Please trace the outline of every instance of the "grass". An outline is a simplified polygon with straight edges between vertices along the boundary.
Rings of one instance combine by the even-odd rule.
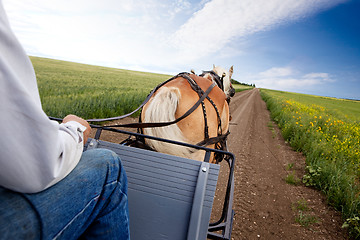
[[[287,183],[291,185],[295,185],[295,186],[299,184],[300,184],[301,180],[296,176],[296,172],[294,171],[293,171],[285,177],[286,184]]]
[[[117,116],[130,112],[140,105],[149,93],[155,86],[171,77],[167,75],[133,71],[102,67],[49,59],[34,57],[30,57],[36,73],[40,95],[44,111],[50,116],[62,118],[68,114],[75,114],[86,119],[93,118],[103,118]]]
[[[47,115],[55,117],[62,118],[69,114],[75,114],[86,119],[95,118],[104,118],[122,115],[130,112],[139,106],[154,87],[173,76],[167,75],[111,68],[76,63],[36,57],[30,57],[36,73],[39,91],[44,110]],[[253,88],[240,84],[234,84],[235,91],[243,91]]]
[[[327,197],[329,203],[342,213],[344,219],[351,219],[350,223],[345,225],[353,236],[360,236],[360,222],[356,222],[360,215],[360,101],[342,100],[331,98],[326,98],[308,95],[267,90],[261,89],[261,95],[266,102],[272,118],[278,125],[285,140],[290,143],[294,150],[301,151],[306,157],[307,169],[307,174],[303,177],[303,181],[306,185],[314,187],[324,192]]]
[[[247,90],[253,89],[253,87],[247,85],[239,84],[232,84],[235,90],[235,92],[239,92]]]
[[[319,105],[327,109],[328,112],[333,115],[343,115],[343,117],[349,119],[354,120],[360,122],[360,101],[341,99],[339,99],[328,97],[317,96],[297,93],[284,92],[284,91],[267,90],[263,89],[262,91],[266,92],[271,92],[272,96],[279,98],[285,98],[288,100],[301,103],[307,105]]]
[[[272,121],[269,121],[267,126],[268,126],[269,129],[272,133],[272,138],[275,138],[276,137],[276,133],[274,127],[274,125]]]
[[[285,178],[286,183],[288,183],[288,184],[296,186],[300,184],[301,183],[301,179],[300,179],[296,176],[296,172],[294,169],[293,171],[294,165],[293,163],[290,163],[285,167],[286,171],[292,171],[292,172],[288,174]]]
[[[294,203],[292,204],[292,208],[296,213],[295,221],[301,225],[302,226],[307,228],[311,226],[313,224],[318,222],[318,221],[317,217],[310,214],[311,209],[309,208],[305,199],[301,199]]]
[[[290,163],[286,166],[286,170],[289,171],[292,169],[293,169],[294,165],[294,163]]]

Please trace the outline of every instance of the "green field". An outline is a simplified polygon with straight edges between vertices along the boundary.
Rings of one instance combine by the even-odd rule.
[[[303,182],[309,186],[315,187],[325,193],[329,203],[342,213],[344,220],[344,227],[348,227],[350,234],[356,238],[360,237],[360,101],[344,100],[292,93],[262,89],[261,92],[263,98],[266,102],[271,114],[272,119],[276,121],[282,132],[283,137],[290,143],[294,150],[302,152],[306,156],[307,168],[307,173],[303,178]]]
[[[154,87],[172,76],[166,75],[126,70],[95,66],[55,60],[35,57],[30,57],[36,73],[40,95],[44,111],[50,116],[62,118],[68,114],[75,114],[86,119],[95,118],[103,118],[117,116],[130,112],[139,106]]]
[[[96,66],[56,60],[36,57],[30,57],[35,69],[40,95],[44,110],[49,116],[62,118],[69,114],[75,114],[85,119],[100,118],[105,118],[123,115],[130,112],[138,107],[145,99],[152,89],[160,83],[172,77],[168,75],[134,71]],[[239,84],[233,84],[236,91],[242,91],[252,88]],[[138,113],[133,115],[137,116]]]
[[[353,120],[360,122],[360,101],[349,100],[341,99],[326,97],[303,94],[286,92],[280,91],[272,91],[272,95],[279,97],[284,97],[290,100],[297,101],[304,104],[311,105],[313,104],[318,105],[325,107],[327,111],[333,114],[338,115],[344,115],[345,118],[349,118]]]
[[[247,90],[253,89],[253,87],[240,84],[232,84],[236,92],[239,92]]]

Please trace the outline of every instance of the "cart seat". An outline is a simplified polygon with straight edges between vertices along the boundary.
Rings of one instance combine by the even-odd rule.
[[[117,153],[120,157],[128,178],[128,194],[130,221],[130,227],[131,239],[137,240],[152,239],[158,240],[165,239],[171,240],[198,239],[207,239],[210,218],[220,166],[219,165],[182,158],[175,156],[98,140],[90,139],[87,145],[87,149],[94,148],[104,148],[109,149]]]

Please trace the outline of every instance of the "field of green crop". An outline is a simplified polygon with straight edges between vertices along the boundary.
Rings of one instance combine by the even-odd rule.
[[[97,118],[105,118],[123,115],[130,112],[138,107],[145,99],[151,90],[160,83],[172,77],[168,75],[150,73],[103,67],[69,62],[43,58],[35,57],[30,57],[35,69],[40,95],[44,110],[49,116],[62,118],[68,114],[75,114],[86,119]],[[252,88],[239,84],[233,84],[236,91],[242,91]],[[137,116],[138,113],[133,115]]]
[[[306,156],[307,166],[307,174],[303,177],[303,181],[306,185],[316,187],[326,194],[329,203],[342,213],[344,218],[344,227],[348,227],[351,234],[357,239],[360,237],[360,102],[356,101],[319,97],[315,96],[262,89],[261,93],[271,113],[273,120],[277,122],[282,132],[283,136],[291,145],[295,150],[300,151]]]
[[[349,100],[318,96],[302,94],[285,92],[279,91],[273,91],[274,95],[286,97],[287,99],[300,102],[304,104],[313,105],[311,104],[320,105],[325,107],[327,111],[335,115],[344,115],[345,118],[351,118],[349,119],[360,121],[360,101]]]
[[[239,92],[247,90],[253,89],[253,87],[240,84],[232,84],[236,92]]]
[[[80,64],[76,63],[55,60],[35,57],[30,57],[36,73],[40,95],[44,111],[50,116],[62,118],[68,114],[75,114],[86,119],[95,118],[103,118],[117,116],[130,112],[138,107],[155,86],[171,77],[167,75],[133,71]]]

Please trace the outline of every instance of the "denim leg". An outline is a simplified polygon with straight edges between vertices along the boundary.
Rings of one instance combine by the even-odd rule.
[[[17,239],[41,239],[41,224],[37,212],[33,210],[33,207],[29,201],[22,195],[0,187],[0,240]]]
[[[85,151],[78,165],[68,176],[58,183],[47,190],[34,194],[23,194],[15,193],[5,189],[0,188],[0,211],[1,215],[0,224],[0,239],[5,234],[10,234],[10,239],[76,239],[80,238],[85,239],[129,239],[129,220],[127,196],[127,182],[126,175],[119,158],[115,153],[109,150],[101,149]],[[3,218],[3,211],[8,215],[4,215],[7,219]],[[19,226],[23,226],[24,231],[20,230]],[[4,199],[6,203],[10,205],[4,205]],[[16,201],[12,200],[14,197]]]

